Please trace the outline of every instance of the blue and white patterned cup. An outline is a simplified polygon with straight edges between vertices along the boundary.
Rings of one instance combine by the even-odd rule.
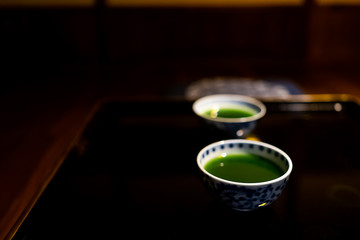
[[[207,146],[200,151],[197,157],[197,163],[200,170],[204,182],[209,191],[213,194],[216,199],[230,208],[241,211],[250,211],[270,204],[278,198],[282,192],[288,180],[293,167],[290,157],[284,152],[278,148],[269,144],[261,142],[241,139],[231,139],[213,143]],[[223,179],[211,174],[206,171],[204,167],[208,161],[217,157],[224,153],[229,154],[235,154],[240,152],[251,153],[265,158],[271,161],[281,168],[284,174],[277,178],[264,182],[248,183],[236,182]]]
[[[231,94],[220,94],[218,95],[211,95],[203,97],[195,101],[193,105],[193,110],[197,115],[205,120],[209,124],[223,131],[227,132],[230,136],[238,138],[243,138],[247,136],[255,127],[258,120],[264,116],[266,112],[266,108],[264,104],[256,99],[251,97],[239,95]],[[204,113],[210,109],[214,109],[216,108],[242,108],[247,109],[253,113],[253,115],[248,117],[233,118],[215,117],[208,116]]]

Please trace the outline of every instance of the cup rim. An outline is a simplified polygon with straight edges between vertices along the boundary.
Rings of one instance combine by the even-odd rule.
[[[212,95],[209,95],[202,97],[198,99],[193,103],[192,108],[196,115],[197,115],[205,119],[212,121],[220,122],[237,123],[249,122],[257,120],[263,117],[266,113],[266,108],[264,104],[260,101],[252,97],[242,95],[234,94],[216,94]],[[204,115],[198,111],[198,105],[202,103],[211,99],[218,99],[226,99],[244,102],[249,103],[256,106],[260,108],[260,111],[254,115],[249,117],[233,118],[224,118],[222,117],[212,118]]]
[[[197,164],[199,168],[203,173],[212,178],[218,181],[229,184],[240,186],[260,186],[264,185],[271,184],[281,181],[288,178],[291,172],[292,172],[293,166],[291,158],[283,151],[280,149],[270,144],[263,142],[251,140],[241,139],[230,139],[226,140],[223,140],[215,142],[206,146],[200,150],[197,156]],[[239,182],[227,180],[216,176],[212,174],[205,170],[204,166],[200,165],[201,156],[207,149],[211,149],[212,147],[217,146],[221,144],[225,144],[227,143],[233,143],[235,144],[240,143],[253,144],[259,146],[259,145],[273,150],[284,156],[289,165],[287,171],[282,175],[281,176],[271,180],[267,181],[252,183]]]

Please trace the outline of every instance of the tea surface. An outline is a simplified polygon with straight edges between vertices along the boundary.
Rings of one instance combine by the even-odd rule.
[[[221,117],[222,118],[236,118],[249,117],[255,115],[255,112],[254,112],[249,109],[233,108],[227,108],[223,107],[225,108],[211,109],[210,109],[204,112],[204,115],[213,118]]]
[[[230,155],[223,154],[216,158],[212,159],[204,166],[205,170],[214,175],[218,177],[223,179],[237,182],[250,183],[262,182],[271,180],[279,177],[285,173],[275,164],[269,160],[260,156],[252,154],[246,153],[242,153],[240,154],[228,154]]]

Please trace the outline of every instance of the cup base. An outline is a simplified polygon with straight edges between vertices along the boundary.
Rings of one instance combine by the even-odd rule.
[[[240,212],[246,212],[255,211],[263,208],[271,204],[267,203],[264,203],[266,204],[261,204],[259,205],[255,208],[248,209],[246,208],[236,208],[230,207],[230,209]]]
[[[254,209],[244,209],[234,208],[230,208],[233,210],[240,212],[248,212],[256,210]]]

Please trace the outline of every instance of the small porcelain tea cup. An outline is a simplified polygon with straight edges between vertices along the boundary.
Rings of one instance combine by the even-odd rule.
[[[254,98],[246,96],[230,94],[221,94],[217,95],[211,95],[203,97],[197,100],[193,104],[193,110],[197,115],[203,119],[209,124],[215,127],[228,133],[231,137],[242,138],[246,137],[255,127],[258,120],[264,116],[266,112],[266,108],[264,104],[258,100]],[[215,112],[222,108],[226,108],[241,109],[246,111],[250,113],[250,116],[238,117],[220,117],[216,115],[206,114],[210,112]]]
[[[283,151],[276,147],[266,143],[255,141],[239,139],[231,139],[213,143],[207,146],[200,151],[197,157],[197,164],[200,170],[205,185],[212,195],[220,202],[235,210],[244,211],[249,211],[263,207],[268,205],[275,201],[281,194],[288,180],[293,167],[290,157]],[[209,173],[204,166],[211,160],[225,153],[227,154],[248,153],[260,156],[274,163],[282,170],[283,174],[279,177],[265,182],[245,183],[226,180]]]

